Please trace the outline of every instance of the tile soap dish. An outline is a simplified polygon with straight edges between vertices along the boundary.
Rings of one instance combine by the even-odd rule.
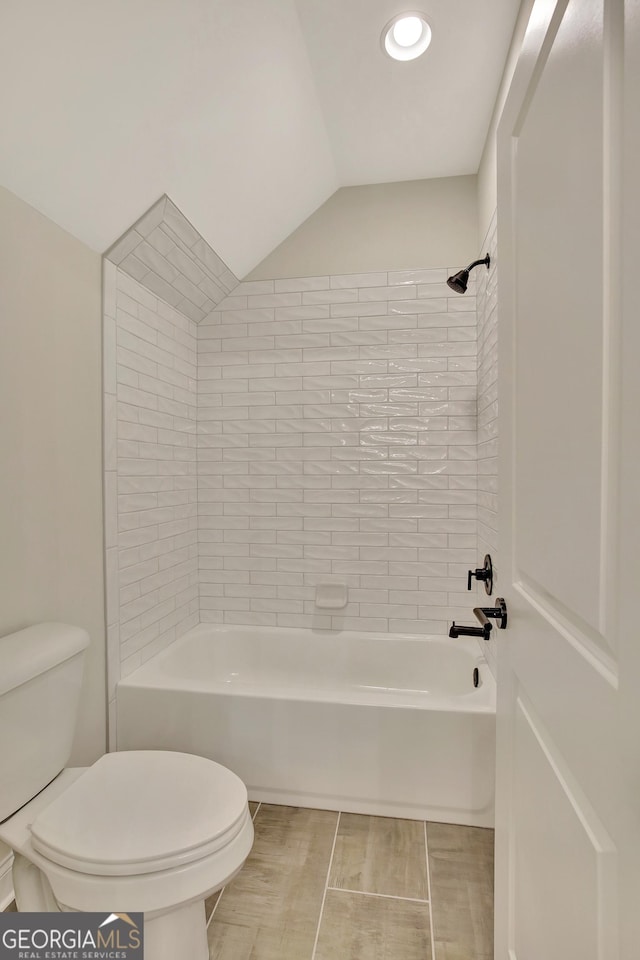
[[[315,607],[322,609],[341,609],[347,606],[348,600],[348,589],[346,584],[334,583],[325,583],[317,583],[315,595]]]

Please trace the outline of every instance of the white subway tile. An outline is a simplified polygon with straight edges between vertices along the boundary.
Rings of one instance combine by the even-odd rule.
[[[275,292],[299,292],[328,289],[330,285],[330,278],[326,276],[308,277],[301,278],[279,279],[275,279]]]
[[[309,319],[303,321],[303,329],[305,333],[329,333],[350,331],[354,331],[358,329],[358,317],[330,317],[321,319]]]
[[[313,305],[329,303],[334,304],[353,302],[357,301],[359,297],[359,291],[355,289],[339,288],[341,289],[323,290],[303,293],[302,298],[303,305]]]
[[[248,281],[240,282],[234,289],[234,295],[252,295],[269,294],[274,292],[274,280],[262,280],[260,281]]]
[[[450,289],[445,282],[430,282],[425,284],[419,284],[417,288],[417,295],[419,299],[449,298],[450,293]]]
[[[316,376],[330,375],[330,366],[329,362],[303,362],[299,363],[277,363],[275,366],[275,375],[284,377],[293,376],[311,377]]]
[[[398,285],[427,284],[441,284],[446,282],[447,276],[447,270],[442,268],[436,269],[425,269],[394,271],[388,273],[388,281],[390,286]]]
[[[300,305],[302,301],[302,295],[297,292],[289,292],[285,293],[262,294],[260,295],[247,297],[247,305],[249,309],[258,308],[285,308],[296,307]]]
[[[476,297],[468,295],[447,299],[447,309],[449,313],[462,313],[467,312],[475,314],[476,310]]]
[[[328,347],[330,344],[330,339],[328,334],[316,334],[306,333],[304,334],[276,336],[275,348],[284,348],[286,349]],[[317,359],[325,359],[322,357],[313,358],[313,362]]]
[[[336,290],[355,287],[384,287],[387,283],[387,272],[376,272],[374,273],[368,273],[337,275],[331,276],[330,281],[331,288]]]
[[[284,307],[277,308],[275,312],[275,319],[287,321],[308,321],[318,319],[329,318],[331,308],[329,304],[307,305]]]
[[[447,340],[447,328],[427,327],[419,327],[415,326],[405,329],[398,329],[390,330],[388,334],[388,339],[389,343],[437,343]],[[474,328],[462,328],[469,329],[472,333]]]
[[[415,300],[417,295],[417,288],[412,285],[407,286],[385,287],[383,288],[379,287],[359,288],[358,295],[359,300],[365,302],[391,300],[395,301],[404,300]]]
[[[396,329],[407,329],[418,326],[418,319],[416,315],[400,315],[396,316],[390,315],[386,313],[378,315],[361,316],[359,320],[359,328],[362,330],[383,330],[390,331]]]
[[[358,301],[354,303],[347,303],[331,304],[330,309],[332,317],[357,317],[361,318],[382,315],[388,312],[386,301],[382,302],[375,301],[369,302]]]
[[[124,630],[120,643],[127,667],[179,634],[193,616],[210,621],[386,630],[401,623],[408,632],[445,632],[448,605],[457,604],[457,583],[441,587],[451,571],[476,560],[477,492],[478,455],[489,472],[495,459],[495,336],[483,337],[477,346],[472,293],[461,310],[442,288],[447,271],[431,270],[254,282],[240,285],[198,326],[122,273],[126,287],[120,288],[120,382],[112,413],[118,416],[120,532],[111,527],[122,554]],[[344,613],[332,616],[317,613],[312,602],[315,581],[326,576],[346,579],[354,595]],[[165,233],[178,252],[161,240],[168,265],[181,271],[179,285],[187,295],[205,265],[184,261],[188,248],[178,234]],[[482,445],[477,440],[476,348],[483,358],[479,374],[483,390]],[[490,473],[481,522],[495,522],[495,487]]]
[[[249,336],[272,335],[279,337],[298,335],[302,334],[303,330],[303,326],[302,321],[271,321],[249,322]],[[276,343],[276,346],[286,346],[288,344]]]

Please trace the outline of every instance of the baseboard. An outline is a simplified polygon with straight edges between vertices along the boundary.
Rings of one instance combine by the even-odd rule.
[[[474,811],[414,804],[349,798],[341,795],[335,796],[248,786],[248,796],[251,801],[278,805],[316,809],[402,819],[421,820],[494,829],[494,815],[493,806],[480,810]]]
[[[12,874],[11,870],[13,860],[13,856],[10,852],[0,863],[0,911],[4,911],[14,899],[14,895],[12,883]]]

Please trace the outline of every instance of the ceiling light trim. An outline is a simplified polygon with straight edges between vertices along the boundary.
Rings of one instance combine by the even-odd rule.
[[[416,59],[426,51],[432,41],[432,30],[424,14],[414,11],[408,11],[393,17],[385,26],[381,35],[381,46],[384,53],[391,58],[398,61],[405,62]],[[414,19],[419,20],[422,28],[418,37],[414,42],[407,44],[397,41],[395,27],[405,21],[410,21]],[[407,24],[408,28],[415,25]]]

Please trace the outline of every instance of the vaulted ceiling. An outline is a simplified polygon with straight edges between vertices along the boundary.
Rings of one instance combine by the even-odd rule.
[[[411,62],[397,62],[381,53],[380,32],[395,14],[414,9],[415,0],[296,0],[340,183],[348,185],[475,174],[478,167],[519,6],[514,0],[418,0],[416,8],[423,12],[432,29],[433,39],[425,55]]]
[[[167,192],[238,277],[244,275],[340,186],[476,173],[518,6],[518,0],[424,0],[420,7],[433,28],[433,43],[424,58],[408,63],[394,63],[380,52],[380,30],[390,18],[406,9],[400,0],[108,0],[4,0],[0,6],[0,182],[97,251],[105,251],[159,196]]]

